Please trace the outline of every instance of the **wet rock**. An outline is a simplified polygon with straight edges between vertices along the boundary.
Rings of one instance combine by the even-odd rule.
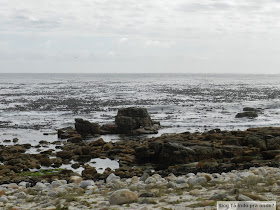
[[[115,124],[106,124],[101,127],[102,133],[114,134],[118,134],[119,132],[119,127]]]
[[[78,133],[71,127],[66,127],[68,128],[63,128],[58,130],[57,132],[58,136],[58,138],[63,139],[67,139],[71,137],[76,134]]]
[[[107,143],[101,138],[97,139],[99,140],[94,141],[89,144],[91,146],[102,146]]]
[[[262,110],[259,108],[248,107],[244,107],[243,110],[245,112],[258,112]]]
[[[81,135],[76,135],[72,137],[71,137],[66,141],[68,142],[75,143],[79,143],[83,141],[83,139]]]
[[[73,159],[71,158],[75,155],[71,152],[69,151],[61,151],[57,152],[56,156],[61,158],[64,159]]]
[[[153,125],[152,121],[148,113],[147,109],[143,108],[139,108],[131,107],[132,108],[127,108],[119,109],[116,117],[115,118],[115,122],[119,129],[119,132],[122,133],[128,134],[132,133],[132,131],[140,128],[141,127],[149,127]]]
[[[160,164],[164,164],[162,165],[167,166],[178,164],[182,164],[192,162],[194,162],[196,158],[197,153],[192,149],[188,147],[183,146],[182,144],[173,142],[161,143],[154,142],[151,145],[155,153],[154,156],[154,160]],[[137,153],[136,156],[137,158]]]
[[[42,165],[43,166],[50,167],[52,164],[52,160],[47,156],[43,157],[40,159],[41,166]]]
[[[249,118],[254,118],[258,117],[258,114],[255,112],[241,112],[243,113],[239,113],[234,117],[237,118],[246,118],[244,117]]]
[[[125,189],[121,189],[116,191],[110,196],[109,201],[111,205],[117,204],[117,205],[129,203],[136,202],[138,201],[138,195],[135,193],[129,190]]]
[[[88,165],[86,166],[85,167],[85,168],[82,172],[82,176],[83,178],[88,180],[90,179],[94,179],[94,177],[97,173],[96,169],[95,168]]]
[[[13,142],[16,143],[20,140],[17,138],[13,138]]]
[[[101,134],[101,129],[99,124],[97,123],[92,123],[88,121],[78,118],[79,119],[75,119],[75,128],[77,132],[83,136],[99,134]]]
[[[80,166],[80,164],[79,163],[75,163],[70,166],[74,169],[78,169]]]

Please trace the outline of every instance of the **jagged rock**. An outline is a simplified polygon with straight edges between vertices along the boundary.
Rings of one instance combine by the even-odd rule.
[[[242,118],[246,117],[247,118],[254,118],[258,117],[258,114],[255,112],[241,112],[243,113],[239,113],[234,117],[237,118]]]
[[[147,109],[143,108],[139,108],[131,107],[132,108],[127,108],[119,109],[118,112],[117,116],[115,118],[115,122],[119,129],[119,132],[122,133],[128,134],[132,132],[132,130],[135,130],[140,128],[141,127],[149,127],[153,125],[153,123],[148,113]]]

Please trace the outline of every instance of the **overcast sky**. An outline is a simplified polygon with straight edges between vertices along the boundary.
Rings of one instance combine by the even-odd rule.
[[[0,5],[0,72],[8,72],[87,73],[132,73],[136,72],[147,73],[151,72],[158,73],[174,72],[183,73],[280,73],[280,0],[140,0],[1,0]]]

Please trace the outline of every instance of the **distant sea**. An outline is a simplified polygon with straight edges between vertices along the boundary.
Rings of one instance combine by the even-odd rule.
[[[165,128],[161,130],[159,134],[166,133],[192,131],[202,131],[218,128],[225,130],[243,130],[251,127],[280,126],[280,75],[206,74],[0,74],[0,140],[2,144],[5,139],[18,138],[21,143],[27,142],[35,144],[42,140],[52,141],[57,140],[56,135],[42,135],[46,132],[55,133],[58,128],[70,126],[74,126],[74,119],[78,117],[95,122],[102,123],[113,122],[119,108],[133,106],[146,107],[154,120],[160,121]],[[256,119],[234,118],[245,107],[261,108],[262,111]]]

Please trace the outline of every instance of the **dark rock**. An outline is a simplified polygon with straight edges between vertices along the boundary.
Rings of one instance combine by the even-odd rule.
[[[75,155],[71,152],[69,151],[61,151],[57,152],[57,155],[55,156],[60,157],[63,159],[70,159]]]
[[[57,133],[58,133],[58,138],[63,139],[67,139],[73,136],[73,134],[77,134],[77,133],[72,127],[69,127],[65,128],[59,129]]]
[[[270,150],[279,150],[280,148],[280,137],[274,137],[276,138],[271,138],[266,140],[267,149]]]
[[[94,177],[97,173],[96,169],[95,168],[88,165],[86,165],[84,170],[82,171],[82,175],[83,179],[87,180],[92,179],[94,179]]]
[[[151,146],[154,148],[155,154],[154,158],[156,159],[159,164],[164,164],[165,166],[169,166],[171,165],[188,163],[193,162],[197,159],[196,157],[197,153],[192,149],[188,147],[186,147],[179,143],[167,142],[169,143],[155,143]]]
[[[102,133],[114,134],[118,134],[119,133],[119,129],[117,125],[115,124],[106,124],[101,127]]]
[[[23,144],[23,147],[26,149],[30,149],[31,148],[31,144],[30,144],[26,143],[28,144]]]
[[[91,144],[88,145],[93,146],[102,146],[107,143],[101,138],[95,141],[89,143]]]
[[[42,165],[43,166],[50,167],[52,164],[52,160],[47,156],[43,157],[40,159],[41,166]]]
[[[70,166],[74,169],[76,169],[80,167],[80,164],[79,163],[75,163]]]
[[[258,112],[262,109],[257,108],[249,107],[244,107],[243,110],[245,112]]]
[[[116,117],[115,118],[115,122],[119,129],[119,132],[122,133],[128,134],[132,132],[132,130],[135,130],[140,128],[141,127],[149,127],[153,125],[152,121],[148,113],[147,109],[143,108],[139,108],[131,107],[132,108],[127,108],[119,109]]]
[[[86,136],[90,134],[90,135],[101,134],[101,129],[98,123],[92,123],[88,121],[78,118],[79,119],[75,119],[75,128],[77,132],[83,136]]]
[[[45,140],[41,140],[40,142],[39,140],[39,144],[48,145],[49,143],[49,142]]]
[[[269,150],[267,151],[263,151],[262,154],[265,159],[272,159],[276,157],[278,155],[280,155],[280,150]]]
[[[255,112],[241,112],[243,113],[239,113],[234,117],[237,118],[242,118],[246,117],[247,118],[254,118],[258,117],[258,114]]]
[[[82,136],[80,135],[76,135],[72,137],[71,137],[66,141],[68,142],[75,143],[79,143],[83,141]]]

